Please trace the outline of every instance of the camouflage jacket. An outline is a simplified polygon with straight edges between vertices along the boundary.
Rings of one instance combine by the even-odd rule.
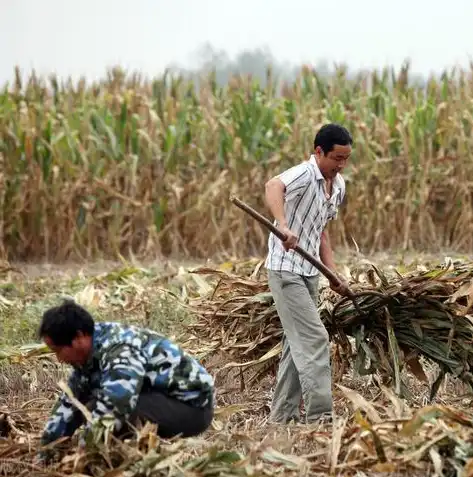
[[[214,379],[198,362],[170,340],[153,331],[117,323],[96,323],[93,341],[93,352],[87,363],[79,369],[75,367],[68,381],[68,385],[76,398],[84,404],[91,399],[96,399],[95,408],[91,410],[93,422],[86,425],[85,435],[96,420],[106,415],[113,416],[115,420],[115,430],[120,430],[125,420],[129,418],[136,405],[143,384],[196,407],[213,406]],[[76,418],[79,411],[64,392],[57,401],[47,422],[40,443],[44,445],[64,436],[71,436],[82,422]]]

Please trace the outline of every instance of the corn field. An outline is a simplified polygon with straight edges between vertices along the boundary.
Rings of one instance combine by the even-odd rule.
[[[408,64],[397,72],[389,68],[350,79],[341,67],[331,78],[324,78],[305,66],[294,83],[279,85],[269,69],[265,87],[250,78],[235,76],[227,86],[218,86],[212,73],[203,78],[198,88],[185,78],[165,75],[149,81],[115,68],[102,82],[89,85],[84,81],[60,83],[56,77],[39,78],[33,74],[24,79],[17,70],[12,83],[2,89],[0,104],[0,252],[3,258],[25,260],[44,259],[58,261],[73,258],[91,259],[118,255],[200,257],[232,255],[238,257],[265,253],[267,232],[227,200],[232,193],[268,216],[264,203],[264,184],[267,178],[309,157],[317,129],[328,120],[348,126],[354,138],[354,152],[347,173],[347,199],[338,221],[330,226],[335,247],[358,246],[366,253],[389,249],[406,249],[471,251],[473,243],[473,136],[473,71],[447,72],[439,79],[431,79],[425,88],[410,86]]]

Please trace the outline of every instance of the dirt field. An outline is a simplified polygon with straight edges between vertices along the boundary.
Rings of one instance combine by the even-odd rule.
[[[414,475],[455,475],[455,465],[464,466],[473,454],[468,443],[472,434],[456,413],[442,417],[443,407],[435,407],[421,419],[413,419],[402,433],[401,423],[415,417],[415,412],[428,405],[428,390],[439,371],[432,365],[428,370],[429,383],[421,383],[411,376],[406,378],[414,397],[409,401],[395,396],[392,389],[383,387],[375,377],[355,377],[350,369],[334,385],[336,420],[333,427],[320,428],[298,425],[274,427],[267,422],[274,376],[272,369],[261,382],[247,389],[238,373],[218,374],[217,414],[212,428],[202,438],[179,443],[162,443],[158,458],[152,445],[121,458],[112,467],[118,469],[116,474],[104,462],[84,465],[78,469],[81,475],[128,476],[143,475],[145,463],[151,475],[321,475]],[[168,291],[184,299],[187,294],[195,293],[195,283],[184,270],[188,265],[155,262],[134,267],[129,264],[103,263],[63,266],[14,264],[16,270],[4,273],[1,284],[0,321],[2,332],[0,339],[2,354],[0,381],[0,412],[9,417],[0,421],[0,464],[0,475],[63,475],[71,472],[74,463],[71,457],[46,470],[33,465],[36,440],[58,391],[57,383],[68,374],[67,368],[59,366],[51,356],[22,359],[15,351],[18,347],[35,341],[35,331],[42,312],[65,295],[71,296],[91,310],[98,319],[121,320],[152,327],[180,340],[185,338],[186,325],[193,318]],[[472,399],[464,385],[451,378],[442,385],[434,404],[469,413]],[[412,264],[412,257],[378,256],[374,260],[384,266]],[[214,356],[205,363],[211,370],[219,368],[223,356]],[[420,265],[443,257],[419,257],[415,258]],[[343,258],[346,267],[352,267],[356,259],[352,256]],[[121,473],[131,461],[135,467],[127,467],[129,474]],[[68,456],[75,455],[71,446]]]

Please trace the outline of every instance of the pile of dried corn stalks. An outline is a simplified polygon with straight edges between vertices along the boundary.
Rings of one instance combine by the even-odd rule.
[[[351,286],[354,291],[375,290],[382,293],[383,297],[369,295],[359,297],[358,302],[365,315],[359,316],[350,300],[342,299],[327,287],[321,290],[321,315],[335,345],[334,357],[344,365],[354,365],[356,371],[362,375],[378,372],[393,379],[398,393],[409,393],[401,378],[404,363],[420,379],[427,381],[420,359],[438,364],[441,371],[431,390],[431,399],[448,372],[469,384],[473,383],[473,328],[471,312],[473,301],[473,263],[450,262],[428,270],[411,272],[401,276],[398,272],[388,275],[372,265],[364,274],[365,282],[352,276]],[[240,276],[208,268],[199,268],[192,272],[217,278],[216,286],[209,294],[193,301],[190,306],[200,319],[190,327],[194,343],[193,349],[200,350],[202,359],[216,352],[225,353],[232,359],[222,369],[239,367],[257,369],[252,379],[256,379],[277,361],[281,348],[280,342],[282,330],[266,279],[256,271],[252,275]],[[192,346],[192,339],[186,343]]]
[[[33,409],[12,410],[9,415],[0,413],[0,423],[4,421],[7,432],[0,437],[0,476],[60,476],[69,475],[101,477],[138,477],[223,475],[227,476],[318,475],[375,475],[380,472],[397,472],[401,475],[421,476],[432,475],[473,475],[473,422],[469,416],[457,410],[444,406],[429,406],[413,412],[388,389],[383,387],[385,401],[391,401],[391,406],[381,402],[370,403],[351,389],[339,387],[352,406],[345,406],[346,412],[335,421],[333,431],[302,426],[290,426],[273,431],[265,427],[263,422],[257,421],[249,428],[233,427],[217,415],[215,428],[200,438],[170,441],[162,441],[157,438],[154,426],[148,425],[138,431],[134,438],[125,442],[107,440],[88,452],[78,454],[74,439],[57,445],[61,450],[56,460],[44,467],[35,463],[38,434],[32,430],[27,416]]]
[[[338,384],[334,398],[337,418],[333,429],[307,426],[284,426],[274,429],[267,426],[266,397],[252,389],[249,398],[237,397],[237,404],[223,407],[220,393],[216,417],[211,430],[200,438],[170,442],[159,441],[150,427],[140,430],[133,440],[123,443],[110,441],[85,454],[77,454],[76,439],[60,444],[64,451],[61,459],[44,468],[35,463],[39,434],[53,402],[53,389],[48,383],[58,381],[59,372],[39,358],[45,351],[41,345],[18,348],[12,359],[3,360],[2,381],[19,379],[27,369],[32,373],[31,380],[21,385],[26,397],[13,399],[17,404],[16,409],[8,392],[0,393],[0,476],[64,476],[123,477],[205,475],[245,476],[298,475],[377,475],[381,472],[395,472],[399,475],[458,475],[473,476],[473,419],[459,410],[444,406],[431,406],[413,410],[379,379],[376,391],[367,386],[361,394]],[[346,336],[355,336],[355,355],[358,359],[362,348],[376,370],[390,367],[396,379],[396,365],[405,362],[395,344],[406,354],[413,352],[444,365],[447,371],[468,368],[471,359],[469,347],[473,333],[468,314],[473,295],[472,290],[473,266],[456,263],[447,267],[406,274],[404,278],[385,275],[373,268],[364,274],[369,284],[389,296],[384,311],[366,297],[362,307],[370,312],[363,320],[356,315],[350,302],[343,301],[335,310],[336,328],[331,313],[339,298],[327,288],[322,291],[322,316],[335,342],[349,354]],[[201,355],[227,354],[225,364],[239,368],[237,361],[256,364],[257,373],[268,363],[276,363],[282,333],[262,269],[221,270],[199,269],[193,275],[199,290],[188,289],[192,297],[207,289],[208,295],[191,300],[190,306],[201,318],[189,328],[195,333],[184,345],[201,351]],[[353,275],[353,288],[361,290],[369,286]],[[458,398],[449,400],[470,407],[471,401]],[[147,300],[147,294],[129,293],[139,301]],[[366,368],[365,363],[355,360],[355,366]],[[215,277],[218,281],[214,285],[208,276]],[[450,341],[451,355],[446,357]]]

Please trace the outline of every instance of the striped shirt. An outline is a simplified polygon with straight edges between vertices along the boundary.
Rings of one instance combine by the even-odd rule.
[[[285,214],[288,227],[298,238],[298,245],[305,250],[318,258],[322,232],[328,221],[336,218],[339,207],[345,197],[345,183],[343,177],[338,173],[333,182],[331,198],[327,200],[324,189],[324,179],[316,163],[315,156],[311,155],[310,159],[285,171],[277,176],[285,185]],[[285,251],[281,241],[271,232],[268,241],[268,253],[265,263],[267,269],[279,271],[286,271],[305,276],[316,276],[319,272],[315,267],[293,250]],[[274,221],[274,226],[279,227],[278,221]]]

